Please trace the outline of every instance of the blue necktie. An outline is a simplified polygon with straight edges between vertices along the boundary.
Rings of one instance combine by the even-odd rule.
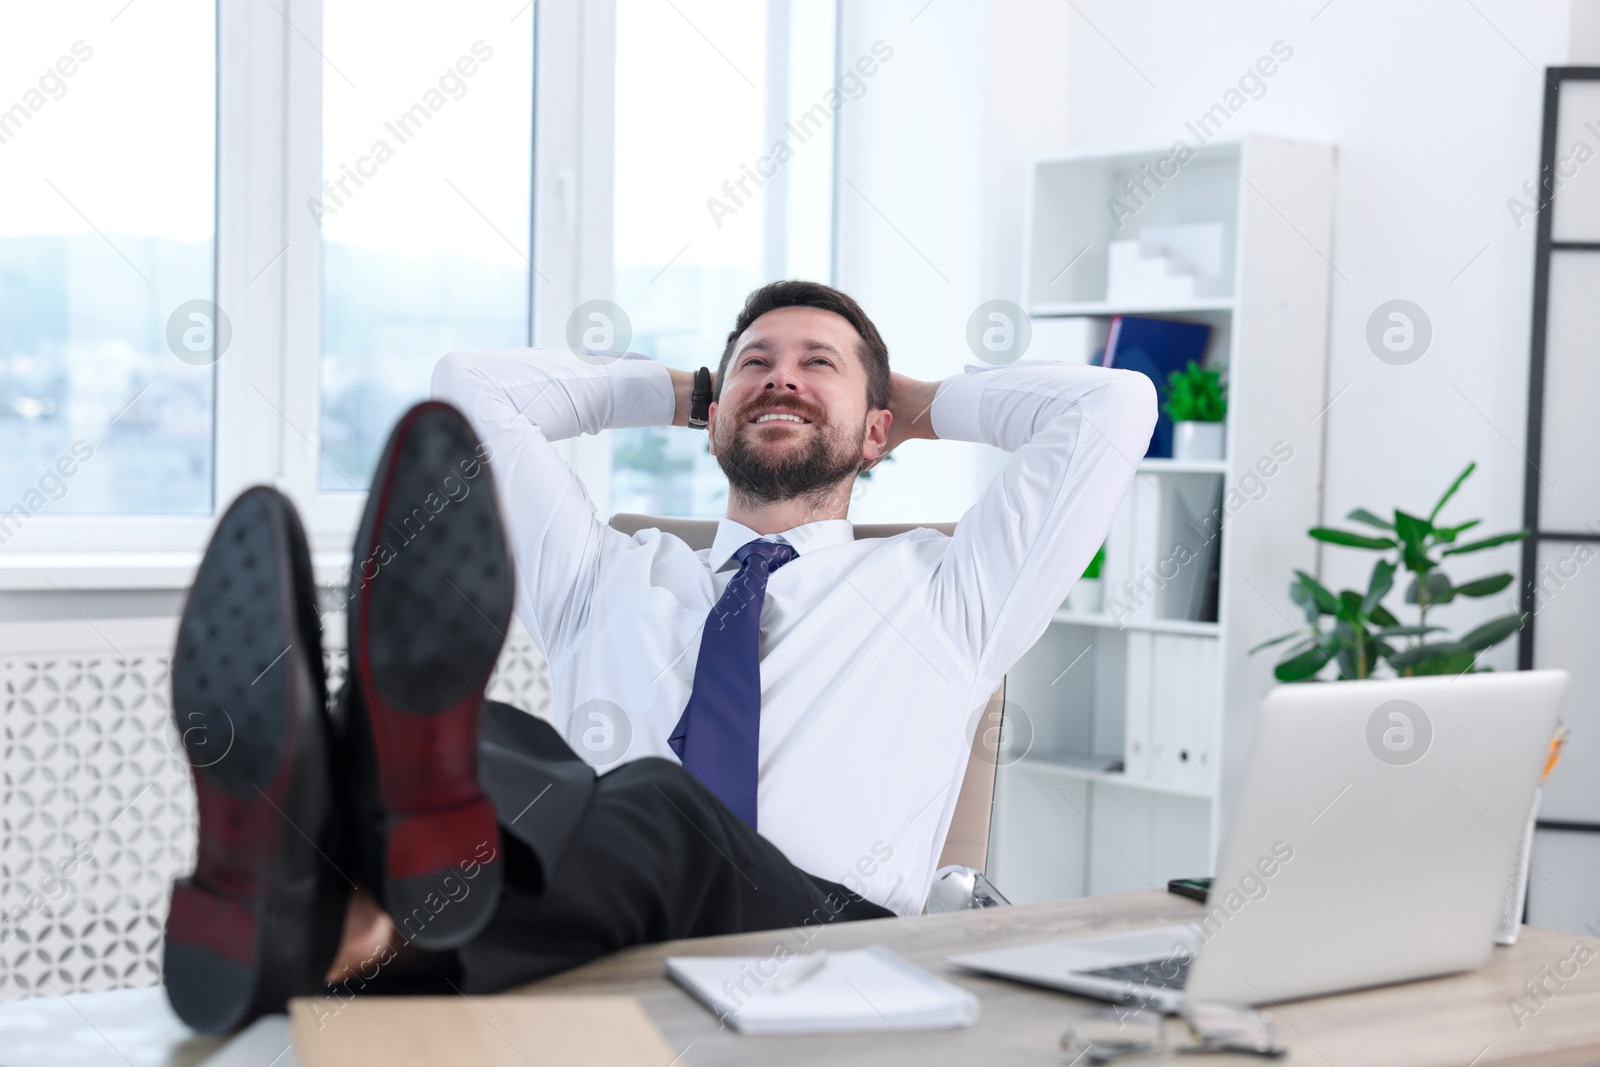
[[[753,829],[757,828],[756,797],[757,793],[761,692],[758,642],[761,613],[769,574],[798,556],[797,550],[786,544],[755,539],[733,553],[742,566],[708,616],[702,634],[691,697],[668,742],[687,769]]]

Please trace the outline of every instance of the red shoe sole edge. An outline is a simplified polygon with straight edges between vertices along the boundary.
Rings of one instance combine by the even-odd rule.
[[[478,719],[494,661],[481,668],[481,681],[459,702],[428,715],[392,707],[379,696],[372,670],[370,619],[373,588],[384,576],[381,568],[363,584],[357,602],[356,658],[362,705],[376,757],[379,803],[388,817],[383,866],[387,884],[382,896],[397,923],[428,895],[418,882],[442,885],[452,872],[493,866],[494,876],[486,882],[498,887],[501,845],[495,814],[479,783],[477,765]],[[381,545],[398,464],[384,463],[372,527],[364,543],[358,546],[358,559],[375,558]],[[447,405],[429,401],[412,408],[401,420],[386,451],[390,459],[399,454],[419,418],[442,409],[461,417]],[[451,934],[445,943],[426,935],[415,938],[421,947],[447,947],[456,942]]]

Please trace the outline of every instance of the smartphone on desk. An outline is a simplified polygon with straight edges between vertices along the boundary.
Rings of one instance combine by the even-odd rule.
[[[1211,878],[1170,879],[1167,886],[1169,892],[1196,900],[1203,903],[1207,901],[1209,889],[1212,882]]]

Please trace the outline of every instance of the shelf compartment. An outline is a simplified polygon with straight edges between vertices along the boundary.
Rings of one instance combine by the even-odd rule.
[[[1158,307],[1114,306],[1102,303],[1089,303],[1054,305],[1044,309],[1036,307],[1029,313],[1035,329],[1029,355],[1077,363],[1091,363],[1101,358],[1111,319],[1118,315],[1164,318],[1209,325],[1212,331],[1203,361],[1206,367],[1227,373],[1230,364],[1235,322],[1231,300],[1221,299]]]
[[[1116,153],[1079,153],[1036,160],[1030,172],[1029,215],[1024,281],[1028,306],[1039,309],[1078,305],[1107,307],[1108,247],[1113,240],[1136,239],[1147,227],[1211,221],[1223,225],[1223,252],[1220,279],[1231,293],[1236,291],[1235,246],[1238,238],[1241,144],[1217,140],[1193,149],[1191,158],[1179,164],[1171,148]],[[1216,302],[1214,306],[1231,306],[1231,294],[1180,303]]]

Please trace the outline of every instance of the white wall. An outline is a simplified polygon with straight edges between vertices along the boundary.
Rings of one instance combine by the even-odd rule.
[[[895,50],[862,98],[846,106],[841,123],[837,284],[860,301],[886,337],[894,371],[934,381],[977,361],[964,340],[968,318],[981,303],[996,298],[1019,300],[1023,189],[1028,161],[1039,153],[1065,148],[1067,77],[1063,46],[1071,8],[1063,4],[981,3],[974,0],[845,0],[841,56],[848,63],[880,39]],[[992,447],[918,441],[905,446],[858,491],[850,515],[855,522],[957,520],[999,470],[1005,455]]]
[[[923,0],[846,5],[841,22],[841,65],[850,65],[880,41],[894,52],[870,80],[865,95],[846,104],[840,116],[836,284],[861,302],[889,345],[892,371],[928,381],[959,371],[967,355],[962,344],[967,312],[978,303],[983,169],[974,147],[982,139],[982,68],[965,60],[973,40],[981,40],[982,14],[979,5],[935,3],[917,15]],[[914,441],[902,447],[865,482],[858,482],[851,510],[852,521],[950,521],[958,518],[974,497],[964,489],[973,482],[980,446]]]

